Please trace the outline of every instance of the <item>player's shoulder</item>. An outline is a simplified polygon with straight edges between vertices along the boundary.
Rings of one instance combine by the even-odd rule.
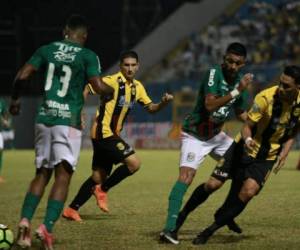
[[[261,91],[256,95],[259,97],[263,97],[269,100],[269,99],[273,99],[273,97],[276,92],[278,88],[278,86],[272,86],[270,87],[269,87]]]

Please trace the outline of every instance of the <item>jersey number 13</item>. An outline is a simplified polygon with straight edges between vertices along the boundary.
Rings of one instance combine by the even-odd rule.
[[[57,91],[57,95],[60,97],[64,97],[67,93],[72,72],[71,68],[67,65],[63,65],[62,68],[62,70],[64,73],[65,74],[60,77],[60,83],[61,81],[62,85],[61,89]],[[54,63],[49,63],[46,81],[45,87],[45,91],[46,91],[50,90],[52,86],[55,67]]]

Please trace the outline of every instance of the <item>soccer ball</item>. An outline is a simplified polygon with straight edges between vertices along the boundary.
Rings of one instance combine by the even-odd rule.
[[[6,225],[0,224],[0,250],[6,250],[11,248],[13,244],[14,238],[13,232],[9,229]]]

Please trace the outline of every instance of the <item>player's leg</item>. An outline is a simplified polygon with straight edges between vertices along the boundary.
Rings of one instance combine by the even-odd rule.
[[[92,140],[93,148],[92,172],[92,176],[86,179],[86,180],[81,186],[78,192],[68,207],[64,209],[63,216],[65,218],[77,221],[82,221],[78,212],[79,209],[89,200],[93,193],[95,194],[95,188],[105,180],[110,173],[112,168],[112,162],[103,161],[103,156],[107,153],[101,150],[101,145],[96,140]],[[105,168],[99,167],[101,166],[105,166]]]
[[[71,127],[65,126],[53,126],[51,129],[52,146],[51,144],[51,157],[50,166],[55,168],[55,179],[48,198],[47,208],[43,223],[37,228],[36,233],[37,237],[42,240],[43,245],[47,249],[51,249],[53,241],[52,231],[55,223],[58,219],[63,209],[65,200],[66,200],[72,175],[78,160],[81,143],[81,131]]]
[[[22,247],[29,247],[31,244],[30,227],[30,223],[32,218],[39,203],[44,192],[46,186],[51,178],[52,170],[48,169],[48,165],[50,157],[50,144],[51,140],[50,129],[43,125],[37,124],[35,127],[35,149],[36,155],[35,162],[37,170],[35,176],[32,180],[30,184],[23,203],[21,211],[21,219],[18,226],[18,231],[17,244]]]
[[[210,140],[206,142],[214,146],[214,150],[209,154],[216,160],[220,160],[217,165],[210,178],[206,182],[201,184],[195,189],[190,197],[184,207],[179,214],[176,223],[176,231],[178,231],[183,224],[189,214],[195,209],[207,200],[207,199],[212,193],[220,188],[229,176],[229,170],[231,166],[231,160],[234,150],[233,139],[227,135],[223,132],[221,132]],[[223,160],[219,159],[222,157]]]
[[[184,195],[186,192],[188,187],[192,182],[195,175],[198,167],[203,161],[206,155],[210,153],[213,148],[213,146],[204,141],[200,141],[200,140],[186,133],[182,133],[182,141],[180,163],[179,176],[177,180],[173,186],[169,195],[168,212],[166,222],[163,230],[160,234],[160,239],[169,243],[178,244],[176,229],[176,222],[182,203]]]
[[[124,141],[120,138],[116,138],[109,140],[107,147],[111,148],[111,155],[108,154],[107,157],[110,157],[114,163],[118,163],[122,162],[123,164],[116,168],[113,172],[101,185],[101,187],[104,192],[108,192],[110,188],[116,185],[126,178],[132,175],[140,169],[141,163],[134,150]]]

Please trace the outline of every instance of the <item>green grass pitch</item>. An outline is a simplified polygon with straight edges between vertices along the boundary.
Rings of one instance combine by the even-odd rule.
[[[164,224],[167,210],[168,194],[178,174],[179,151],[155,150],[136,150],[142,161],[142,167],[140,171],[115,187],[109,193],[109,202],[110,214],[104,214],[97,207],[94,197],[79,211],[85,223],[77,223],[60,218],[54,229],[56,250],[103,249],[198,249],[191,242],[198,232],[212,222],[214,210],[222,203],[229,188],[229,182],[221,189],[207,200],[205,204],[189,216],[178,237],[181,241],[179,246],[160,244],[158,240],[158,235]],[[299,156],[299,152],[293,151],[290,155],[284,168],[276,175],[272,174],[263,190],[258,197],[254,198],[244,212],[236,219],[244,230],[242,235],[237,235],[224,228],[217,232],[202,249],[300,249],[300,195],[300,171],[294,170]],[[0,184],[0,223],[8,225],[16,233],[16,226],[19,220],[20,209],[29,183],[35,171],[33,151],[23,151],[13,150],[4,152],[4,159],[3,176],[7,179],[5,183]],[[68,198],[66,205],[71,201],[81,184],[91,173],[90,169],[92,152],[84,149],[81,154],[77,170],[73,177]],[[212,159],[208,159],[198,170],[195,180],[185,196],[185,201],[197,185],[207,179],[215,164]],[[32,223],[34,229],[41,223],[45,211],[47,191],[37,211]],[[39,249],[38,241],[34,240],[32,249]]]

